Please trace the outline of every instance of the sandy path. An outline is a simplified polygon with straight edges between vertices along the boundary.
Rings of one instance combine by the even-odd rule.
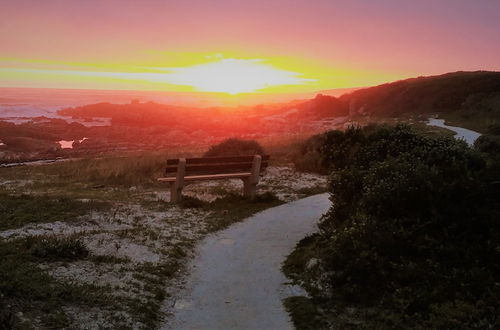
[[[329,207],[328,194],[320,194],[266,210],[203,240],[199,246],[197,256],[191,264],[190,275],[185,290],[174,306],[174,316],[171,322],[162,329],[291,329],[292,325],[281,301],[290,289],[283,285],[287,280],[280,270],[281,264],[299,240],[314,230],[316,222]]]

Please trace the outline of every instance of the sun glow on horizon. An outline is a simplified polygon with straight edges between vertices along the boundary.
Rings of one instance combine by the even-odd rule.
[[[251,54],[244,51],[227,51],[215,53],[199,52],[168,52],[151,55],[153,57],[120,62],[68,62],[52,60],[32,59],[0,58],[0,87],[29,87],[119,90],[149,90],[171,92],[187,92],[216,93],[233,99],[242,97],[242,94],[276,94],[313,93],[324,90],[374,85],[413,76],[407,73],[358,70],[351,66],[331,65],[325,62],[315,61],[311,59],[260,53]]]
[[[267,88],[276,86],[289,85],[302,85],[317,81],[313,79],[300,78],[300,73],[278,69],[271,65],[265,63],[259,59],[238,59],[228,58],[213,62],[180,68],[157,68],[155,69],[167,71],[164,78],[169,84],[192,86],[198,91],[207,92],[221,92],[234,95],[236,94],[253,92]]]

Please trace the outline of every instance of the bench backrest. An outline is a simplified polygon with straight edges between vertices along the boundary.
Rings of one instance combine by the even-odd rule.
[[[229,157],[215,157],[193,158],[186,158],[185,176],[196,175],[221,174],[232,173],[251,172],[254,156],[233,156]],[[167,159],[166,174],[168,176],[175,176],[179,162],[179,159]],[[261,172],[267,168],[269,160],[269,155],[261,155],[262,159],[260,169]]]

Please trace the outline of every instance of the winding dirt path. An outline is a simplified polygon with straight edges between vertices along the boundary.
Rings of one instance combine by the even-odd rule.
[[[189,277],[185,290],[177,300],[174,307],[174,318],[162,329],[256,329],[260,330],[275,329],[291,329],[292,325],[282,303],[284,297],[295,294],[288,292],[294,289],[284,284],[287,280],[280,270],[283,261],[299,240],[315,230],[315,226],[322,214],[326,212],[330,205],[327,194],[320,194],[266,210],[203,240],[197,250],[197,256],[191,264]]]

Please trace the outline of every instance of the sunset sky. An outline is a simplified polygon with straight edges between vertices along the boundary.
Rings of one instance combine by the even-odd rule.
[[[234,94],[245,92],[299,92],[372,85],[403,78],[462,70],[500,70],[500,0],[354,0],[350,1],[320,0],[147,0],[139,1],[117,0],[0,0],[0,87],[35,87],[224,92]]]

